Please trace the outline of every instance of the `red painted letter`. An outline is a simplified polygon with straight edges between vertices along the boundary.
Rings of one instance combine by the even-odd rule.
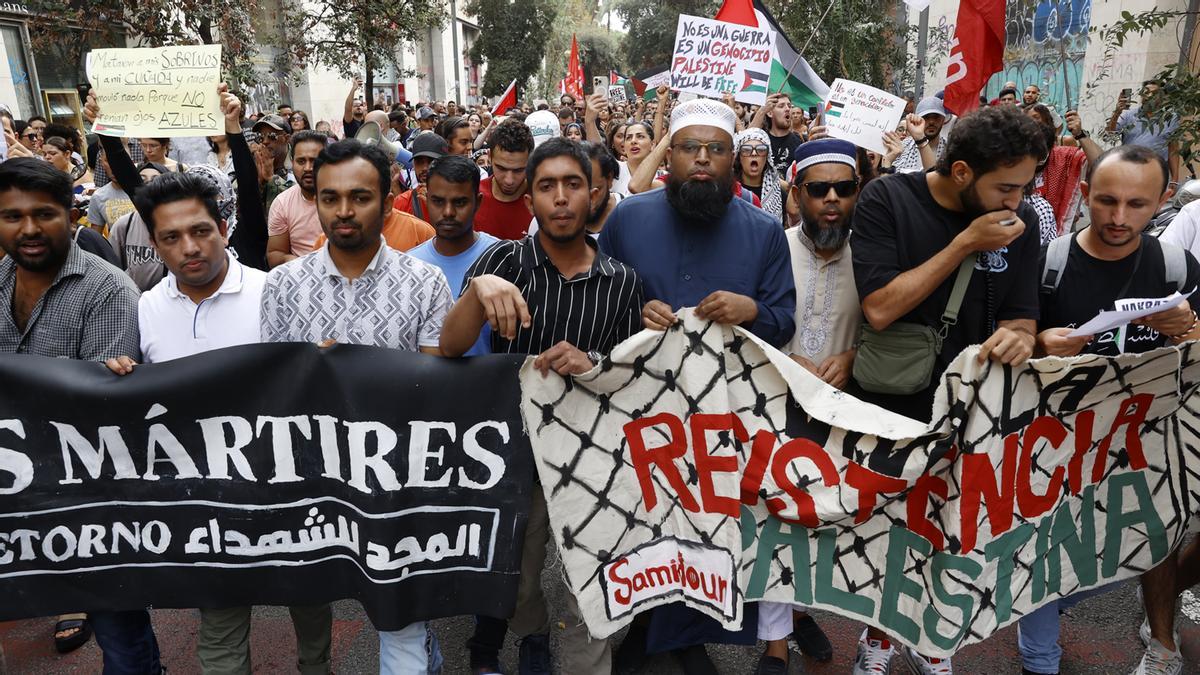
[[[706,431],[732,431],[737,440],[744,443],[749,440],[745,427],[737,416],[731,413],[722,414],[694,414],[689,419],[691,439],[704,511],[708,513],[721,513],[736,519],[740,514],[740,499],[716,494],[712,473],[719,472],[737,474],[739,469],[739,459],[736,446],[733,455],[714,456],[708,452]]]
[[[652,417],[635,420],[626,423],[623,428],[630,450],[630,457],[638,478],[647,512],[652,511],[658,503],[651,474],[651,465],[657,465],[671,487],[677,493],[680,504],[689,512],[699,512],[699,507],[694,496],[689,491],[674,461],[687,453],[687,441],[685,429],[679,418],[669,413],[661,413]],[[669,441],[664,445],[647,448],[643,434],[646,429],[660,424],[667,426],[669,430]]]

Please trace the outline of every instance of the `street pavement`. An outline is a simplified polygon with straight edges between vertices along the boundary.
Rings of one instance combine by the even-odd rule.
[[[1083,602],[1063,615],[1061,642],[1063,649],[1061,675],[1104,675],[1129,673],[1144,651],[1136,633],[1143,615],[1131,582],[1109,593]],[[70,655],[58,656],[52,649],[53,619],[0,623],[0,673],[16,675],[92,675],[101,673],[101,656],[94,640]],[[333,650],[334,670],[338,674],[378,673],[378,638],[357,602],[345,601],[334,604]],[[286,609],[267,607],[254,610],[251,646],[255,673],[294,673],[295,641]],[[154,610],[153,619],[164,663],[172,675],[199,674],[195,653],[199,613],[193,610]],[[954,671],[959,674],[1019,674],[1021,670],[1013,625],[980,644],[969,646],[954,656]],[[818,664],[793,653],[790,674],[849,675],[862,625],[825,612],[813,613],[834,644],[835,656],[830,663]],[[433,622],[446,662],[444,673],[457,675],[468,672],[465,642],[473,629],[470,617],[457,617]],[[1189,593],[1184,596],[1178,624],[1185,659],[1184,675],[1200,673],[1200,602]],[[762,647],[709,646],[709,650],[722,675],[751,675]],[[552,649],[559,649],[558,634],[566,618],[561,568],[551,559],[543,579],[555,619]],[[640,672],[650,675],[674,675],[683,672],[668,656],[657,656]],[[517,655],[515,641],[511,636],[501,659],[506,673],[516,673]],[[893,674],[907,672],[898,658],[893,661]]]

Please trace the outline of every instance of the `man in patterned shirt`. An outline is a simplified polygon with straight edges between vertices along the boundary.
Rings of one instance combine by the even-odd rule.
[[[329,245],[271,270],[262,295],[261,336],[263,342],[316,342],[326,345],[339,342],[437,354],[442,323],[451,305],[450,288],[441,270],[386,246],[380,232],[389,210],[390,160],[381,149],[348,139],[324,148],[314,164],[318,218]],[[426,622],[417,622],[398,631],[380,632],[380,673],[438,672],[441,658]],[[331,626],[331,616],[326,605],[327,624]],[[323,661],[328,672],[328,652]]]
[[[904,149],[893,165],[895,173],[911,173],[924,172],[934,167],[944,150],[945,144],[942,138],[942,132],[947,120],[947,116],[942,100],[933,95],[920,101],[915,113],[907,116],[905,125],[909,137],[904,140]]]
[[[18,353],[101,362],[123,356],[140,358],[138,319],[138,290],[123,272],[81,249],[73,242],[70,215],[73,204],[73,185],[70,176],[38,158],[19,158],[0,163],[0,246],[7,255],[0,262],[0,353]],[[158,673],[161,669],[158,648],[146,610],[128,611],[95,611],[88,615],[98,643],[102,647],[105,672]]]

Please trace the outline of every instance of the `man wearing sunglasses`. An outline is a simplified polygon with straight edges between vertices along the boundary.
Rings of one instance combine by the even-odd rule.
[[[624,199],[613,211],[599,237],[600,250],[633,268],[642,279],[648,301],[641,312],[645,327],[663,331],[678,321],[675,311],[692,306],[698,317],[722,324],[742,326],[772,345],[781,346],[792,337],[794,327],[795,291],[784,233],[779,221],[747,200],[733,197],[733,178],[735,113],[720,101],[697,99],[678,104],[671,113],[667,156],[670,172],[664,189],[647,191]],[[649,623],[670,628],[649,630],[649,634],[679,636],[673,643],[650,645],[651,653],[671,649],[687,673],[717,673],[701,642],[730,640],[726,632],[703,629],[700,615],[680,604],[655,608]],[[646,652],[647,627],[635,623],[617,655],[618,670],[638,666],[638,658]]]
[[[295,178],[289,174],[286,164],[290,143],[290,124],[280,115],[265,115],[254,124],[252,129],[259,137],[259,142],[251,146],[259,163],[259,178],[263,190],[264,210],[269,213],[273,202],[277,196],[295,184]]]

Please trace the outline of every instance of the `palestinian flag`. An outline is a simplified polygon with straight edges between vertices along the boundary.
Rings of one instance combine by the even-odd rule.
[[[845,105],[844,103],[830,100],[825,107],[825,115],[828,117],[841,117]]]
[[[799,57],[798,52],[761,0],[726,0],[714,19],[721,21],[757,27],[767,26],[776,33],[775,48],[767,89],[768,94],[780,91],[788,95],[794,105],[799,107],[822,106],[828,94],[828,87],[816,74],[805,60]]]
[[[769,74],[747,70],[744,71],[745,77],[741,91],[753,93],[766,93],[769,80]]]
[[[655,89],[658,85],[670,83],[670,69],[668,65],[662,65],[645,69],[634,74],[631,79],[636,95],[648,101],[656,98]]]

